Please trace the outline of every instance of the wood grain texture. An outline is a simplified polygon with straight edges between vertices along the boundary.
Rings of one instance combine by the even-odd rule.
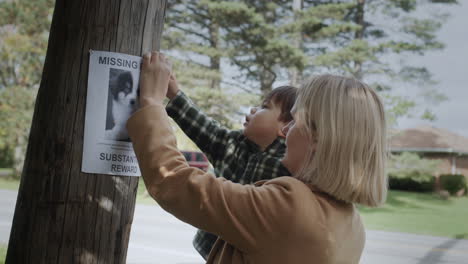
[[[87,81],[90,49],[120,52],[139,56],[151,50],[158,50],[164,22],[166,0],[57,0],[53,17],[43,74],[37,98],[26,158],[13,221],[6,261],[12,263],[125,263],[129,238],[135,205],[138,178],[81,173]]]

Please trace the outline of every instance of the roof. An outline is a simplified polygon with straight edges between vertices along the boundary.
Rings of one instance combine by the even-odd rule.
[[[405,151],[414,152],[425,152],[448,153],[454,153],[464,155],[468,155],[468,138],[462,136],[444,129],[437,128],[430,126],[421,126],[419,127],[405,130],[395,133],[390,139],[390,147],[392,152],[401,152]]]

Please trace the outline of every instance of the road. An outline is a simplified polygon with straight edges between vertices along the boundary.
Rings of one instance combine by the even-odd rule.
[[[181,222],[165,212],[157,206],[137,204],[128,251],[127,263],[136,264],[152,263],[173,264],[191,264],[204,263],[192,247],[191,242],[195,229],[188,225]],[[468,264],[468,240],[416,235],[403,233],[398,233],[368,230],[365,250],[361,260],[361,264],[451,264]],[[4,190],[0,190],[0,243],[7,244],[16,200],[16,192]]]

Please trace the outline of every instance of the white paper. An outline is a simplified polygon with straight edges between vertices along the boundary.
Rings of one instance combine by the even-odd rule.
[[[135,176],[141,175],[137,160],[125,126],[128,119],[131,115],[138,108],[137,91],[139,84],[141,57],[118,53],[91,50],[90,54],[86,108],[84,139],[82,166],[82,172],[114,175]]]

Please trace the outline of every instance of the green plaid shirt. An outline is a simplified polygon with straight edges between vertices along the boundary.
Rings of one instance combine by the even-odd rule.
[[[280,161],[285,153],[285,146],[283,138],[278,138],[262,152],[259,147],[244,136],[242,130],[229,130],[207,116],[200,110],[196,106],[181,90],[166,106],[166,110],[168,114],[180,127],[189,138],[194,141],[199,148],[203,151],[213,166],[217,177],[223,177],[234,182],[245,184],[250,184],[262,180],[270,179],[281,176],[286,176],[290,175],[289,171],[284,167]],[[207,258],[218,236],[199,229],[193,241],[193,245],[203,258]]]

